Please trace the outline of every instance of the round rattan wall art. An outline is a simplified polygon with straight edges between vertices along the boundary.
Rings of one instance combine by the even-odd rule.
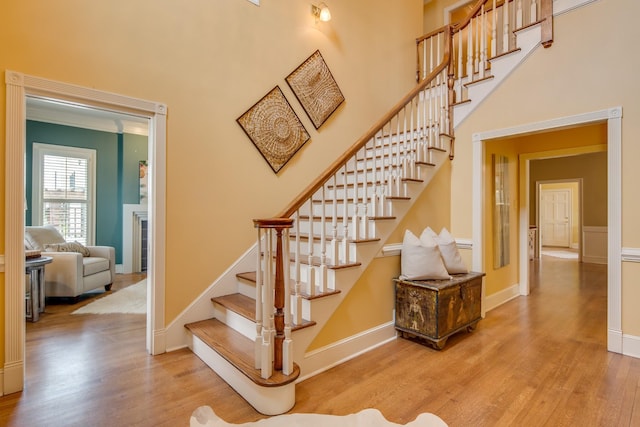
[[[280,88],[277,86],[236,120],[276,174],[304,144],[310,137],[306,130],[284,96]]]

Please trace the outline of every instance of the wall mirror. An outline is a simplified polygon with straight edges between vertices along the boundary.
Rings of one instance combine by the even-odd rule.
[[[493,153],[492,157],[493,175],[494,179],[493,188],[493,264],[495,269],[503,267],[509,264],[510,260],[510,236],[509,207],[508,168],[508,157]]]

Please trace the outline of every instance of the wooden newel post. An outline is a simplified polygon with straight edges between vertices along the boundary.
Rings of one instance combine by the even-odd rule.
[[[265,286],[264,291],[265,313],[273,312],[273,370],[283,370],[283,344],[286,338],[285,333],[285,323],[286,317],[285,312],[288,308],[287,299],[288,293],[285,288],[286,279],[285,275],[290,273],[285,267],[289,265],[288,258],[289,254],[285,254],[284,247],[288,247],[284,241],[289,238],[288,229],[292,228],[294,220],[289,218],[275,218],[271,219],[254,219],[254,227],[261,229],[265,229],[269,232],[275,234],[275,255],[272,247],[265,246],[264,251],[265,274],[264,279]],[[266,307],[269,302],[273,300],[273,307]],[[274,276],[265,273],[272,271]],[[276,268],[269,268],[272,264]]]
[[[457,101],[454,87],[455,81],[455,72],[453,58],[450,57],[447,71],[448,79],[447,77],[448,99],[447,105],[448,107],[448,126],[447,133],[451,136],[450,145],[449,158],[453,161],[454,155],[454,146],[455,142],[454,131],[454,105]],[[452,27],[448,26],[447,31],[446,42],[445,40],[447,52],[452,53],[454,44],[454,32]],[[461,32],[458,37],[462,37]],[[462,98],[461,93],[459,98]]]
[[[285,302],[284,295],[284,284],[283,267],[282,263],[283,259],[282,242],[282,229],[276,229],[276,248],[275,271],[274,307],[275,308],[274,321],[275,328],[274,347],[274,370],[282,370],[282,363],[283,357],[282,348],[284,340],[284,306]]]

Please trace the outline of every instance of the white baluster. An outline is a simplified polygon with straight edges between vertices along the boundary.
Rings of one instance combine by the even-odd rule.
[[[332,178],[333,186],[332,211],[332,229],[331,252],[331,257],[334,263],[337,264],[339,259],[339,249],[338,226],[338,212],[337,208],[338,200],[337,196],[338,194],[338,190],[337,173],[335,173]],[[343,191],[347,191],[347,187],[344,187]]]
[[[493,0],[492,9],[492,20],[491,39],[490,56],[493,57],[497,55],[497,23],[496,18],[497,20],[496,9],[496,0]]]
[[[323,184],[321,194],[321,202],[322,208],[320,222],[320,265],[318,269],[318,277],[319,285],[323,292],[326,292],[327,283],[327,279],[326,275],[327,269],[326,244],[326,210],[327,208],[326,203],[325,186]],[[313,232],[309,238],[313,239]]]
[[[531,0],[530,11],[530,23],[533,23],[537,21],[537,5],[536,0]]]
[[[475,40],[474,44],[475,48],[474,59],[474,71],[479,73],[480,49],[480,41],[481,37],[480,30],[481,32],[480,23],[480,17],[476,17],[471,20],[475,22],[474,27],[474,34]]]
[[[294,324],[302,324],[302,308],[301,285],[301,274],[300,255],[301,251],[300,228],[300,210],[297,211],[295,223],[295,234],[294,257],[294,268],[295,292],[293,309],[294,317]]]
[[[423,131],[423,139],[422,150],[421,161],[426,162],[428,161],[427,155],[428,151],[429,139],[429,134],[430,130],[428,126],[428,105],[429,101],[428,96],[428,92],[427,87],[421,91],[422,97],[423,123],[424,130]]]
[[[370,215],[368,207],[368,191],[369,183],[368,174],[366,170],[368,167],[366,152],[366,148],[369,143],[367,142],[364,146],[365,156],[365,173],[363,181],[363,185],[362,206],[363,211],[362,216],[362,234],[365,239],[369,237],[370,230],[369,229],[369,215]],[[373,158],[375,161],[376,154],[374,146],[373,154]]]
[[[431,73],[433,69],[434,65],[433,61],[434,61],[433,55],[434,51],[433,44],[433,37],[431,37],[429,38],[430,48],[429,47],[430,54],[429,73]]]
[[[285,229],[283,232],[283,255],[284,288],[284,299],[285,303],[284,308],[284,340],[282,346],[282,371],[284,375],[289,375],[293,373],[293,343],[291,336],[292,327],[290,285],[290,266],[289,233],[289,229]]]
[[[343,216],[343,228],[341,244],[342,244],[342,261],[346,264],[349,260],[349,242],[348,219],[348,183],[347,162],[343,167],[343,182],[344,186],[343,199],[343,210],[342,214]]]
[[[380,164],[380,169],[379,174],[376,178],[376,180],[379,180],[378,189],[379,190],[378,199],[379,204],[378,213],[381,217],[385,215],[384,205],[385,195],[385,178],[390,179],[389,177],[385,177],[385,171],[384,173],[385,165],[385,159],[383,155]],[[393,138],[389,136],[389,141],[388,146],[390,151],[393,144]],[[381,149],[384,153],[384,135],[382,138]],[[389,134],[390,136],[392,132],[391,123],[389,123]],[[385,125],[383,125],[382,130],[382,135],[386,134],[385,133]],[[392,158],[389,158],[390,163],[391,162]]]
[[[473,78],[473,21],[472,19],[467,27],[467,81],[470,82]]]
[[[425,79],[427,75],[427,68],[426,64],[427,50],[426,40],[424,40],[422,41],[423,51],[423,58],[422,75],[422,79]]]
[[[445,133],[449,134],[450,124],[449,106],[451,102],[451,99],[449,99],[449,92],[447,87],[444,88],[445,92],[444,97],[445,97],[444,116],[445,120],[444,121],[444,125]],[[443,70],[443,74],[446,79],[447,76],[447,69]],[[441,140],[441,148],[443,143]]]
[[[505,1],[503,5],[503,47],[502,52],[504,53],[508,51],[509,49],[509,2]]]
[[[481,12],[480,19],[481,23],[480,30],[480,62],[479,66],[480,78],[485,78],[486,60],[486,44],[487,46],[486,39],[486,16],[484,4],[481,7]]]
[[[414,98],[416,103],[416,114],[415,112],[416,120],[416,149],[415,147],[416,155],[416,159],[420,162],[420,156],[423,140],[423,129],[421,119],[422,119],[421,108],[420,110],[422,92],[419,92],[416,98]]]
[[[351,238],[354,240],[359,240],[360,236],[359,231],[359,222],[358,199],[357,194],[358,188],[359,176],[358,155],[357,151],[354,156],[354,162],[355,166],[354,171],[354,184],[353,189],[354,193],[353,202],[353,208],[354,210],[352,220],[352,227]]]
[[[310,197],[309,202],[311,209],[311,214],[309,215],[308,226],[309,233],[308,242],[308,255],[307,278],[308,294],[312,296],[316,295],[316,281],[315,268],[313,265],[314,245],[313,242],[313,226],[314,214],[315,214],[313,206],[313,196]]]
[[[262,344],[263,322],[263,315],[262,311],[263,297],[263,282],[262,277],[263,273],[262,256],[262,230],[257,226],[257,241],[256,274],[256,335],[254,345],[254,366],[256,369],[260,369],[262,360],[261,356]]]
[[[523,17],[522,2],[521,0],[517,0],[516,24],[516,29],[518,29],[522,28],[523,24]]]
[[[460,91],[458,94],[458,101],[462,101],[462,89],[463,67],[463,42],[462,31],[457,31],[458,43],[458,56],[457,73],[457,77],[460,84]]]

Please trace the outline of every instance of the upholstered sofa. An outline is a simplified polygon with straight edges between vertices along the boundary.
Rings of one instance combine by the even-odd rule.
[[[67,242],[54,226],[26,226],[24,239],[25,249],[37,250],[41,251],[43,256],[49,256],[53,258],[53,262],[45,267],[45,293],[47,297],[75,297],[92,290],[103,287],[109,291],[115,278],[115,248],[106,246],[84,246],[75,242]]]

